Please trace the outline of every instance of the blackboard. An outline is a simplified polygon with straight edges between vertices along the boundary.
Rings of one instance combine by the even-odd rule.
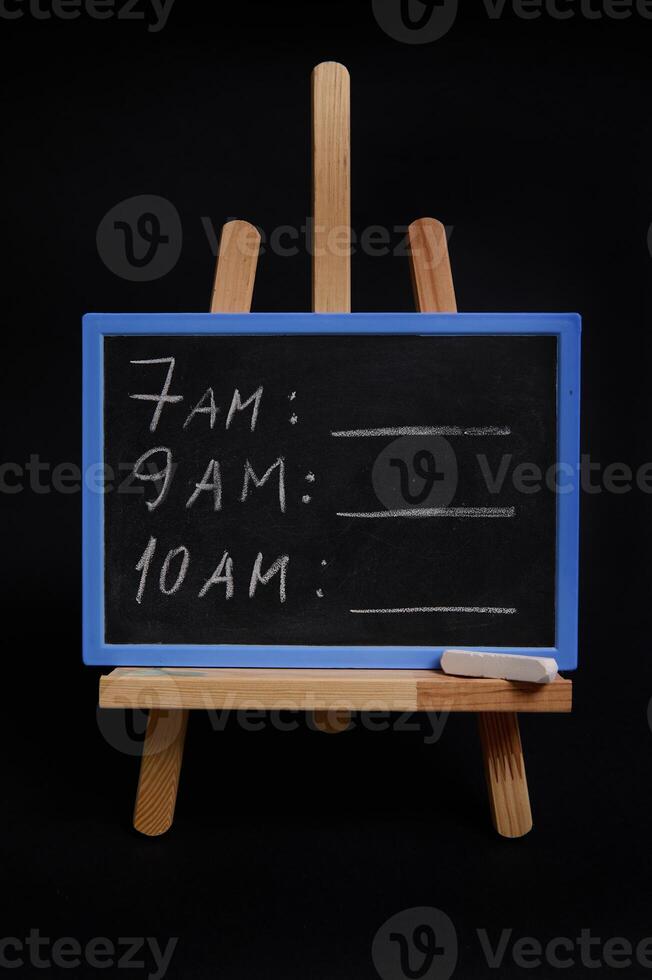
[[[444,647],[553,651],[566,668],[576,661],[577,496],[578,330],[576,317],[401,316],[97,316],[85,318],[86,463],[103,465],[103,493],[88,492],[85,581],[93,602],[85,608],[85,658],[90,662],[141,664],[435,666]]]

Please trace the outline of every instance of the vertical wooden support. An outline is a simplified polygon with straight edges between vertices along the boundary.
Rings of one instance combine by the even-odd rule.
[[[254,226],[247,222],[234,219],[223,226],[220,243],[210,310],[211,313],[241,313],[250,312],[251,308],[256,270],[261,238],[260,234]]]
[[[493,823],[499,834],[506,837],[521,837],[532,829],[532,818],[517,713],[487,713],[478,714],[480,736]],[[411,271],[416,304],[418,312],[458,312],[444,225],[432,218],[421,218],[409,226],[409,236]]]
[[[351,226],[350,203],[350,77],[347,69],[339,63],[326,62],[315,66],[312,75],[312,153],[313,175],[312,282],[313,311],[324,313],[351,312]],[[313,711],[313,724],[322,732],[332,734],[345,730],[350,723],[351,713],[340,709],[335,719],[326,711]]]
[[[521,837],[530,831],[533,824],[517,713],[479,713],[478,718],[486,779],[492,817],[495,829],[504,837],[513,838]]]
[[[313,260],[313,311],[326,313],[351,312],[351,270],[350,163],[350,79],[348,71],[343,65],[333,62],[325,62],[315,67],[312,74],[312,148],[313,170],[313,219],[312,238]]]
[[[457,305],[447,243],[445,227],[434,218],[423,218],[417,220],[410,225],[408,230],[411,272],[416,306],[418,312],[436,312],[440,313],[457,312]]]
[[[188,719],[188,710],[165,710],[153,709],[149,713],[133,820],[135,829],[148,836],[158,836],[167,831],[173,822]]]
[[[157,836],[167,831],[172,824],[180,775],[188,716],[188,710],[150,710],[144,745],[134,815],[134,828],[149,836]],[[260,243],[260,234],[254,226],[244,221],[231,221],[223,226],[210,311],[214,313],[245,313],[250,311]]]

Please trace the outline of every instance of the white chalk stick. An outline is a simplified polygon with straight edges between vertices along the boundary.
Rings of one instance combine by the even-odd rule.
[[[443,652],[441,663],[442,670],[448,674],[471,677],[504,679],[542,684],[550,683],[556,677],[558,670],[557,662],[552,658],[450,649]]]

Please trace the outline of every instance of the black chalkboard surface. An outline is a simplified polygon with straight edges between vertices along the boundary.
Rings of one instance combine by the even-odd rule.
[[[441,648],[449,646],[551,650],[557,643],[558,496],[547,477],[559,462],[559,336],[553,332],[407,335],[235,334],[222,329],[211,334],[102,334],[102,460],[114,480],[103,500],[103,648],[129,650],[128,662],[138,662],[137,647],[151,652],[176,647],[177,662],[214,662],[197,656],[201,649],[222,649],[263,647],[304,650],[297,662],[312,663],[305,648]],[[236,652],[226,662],[238,665]]]

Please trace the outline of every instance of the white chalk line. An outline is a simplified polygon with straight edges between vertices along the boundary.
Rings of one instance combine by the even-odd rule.
[[[350,612],[354,614],[403,614],[426,613],[458,613],[504,615],[513,615],[517,613],[517,609],[510,607],[477,607],[455,606],[437,606],[433,607],[418,607],[367,609],[351,609]]]
[[[394,510],[386,510],[374,512],[337,512],[338,517],[369,519],[384,518],[408,518],[412,519],[439,518],[513,518],[515,514],[515,507],[453,507],[431,508],[415,508]]]
[[[477,427],[464,428],[456,426],[438,426],[434,427],[412,426],[392,427],[331,431],[331,436],[337,438],[377,437],[396,436],[511,436],[511,428],[501,426]]]

